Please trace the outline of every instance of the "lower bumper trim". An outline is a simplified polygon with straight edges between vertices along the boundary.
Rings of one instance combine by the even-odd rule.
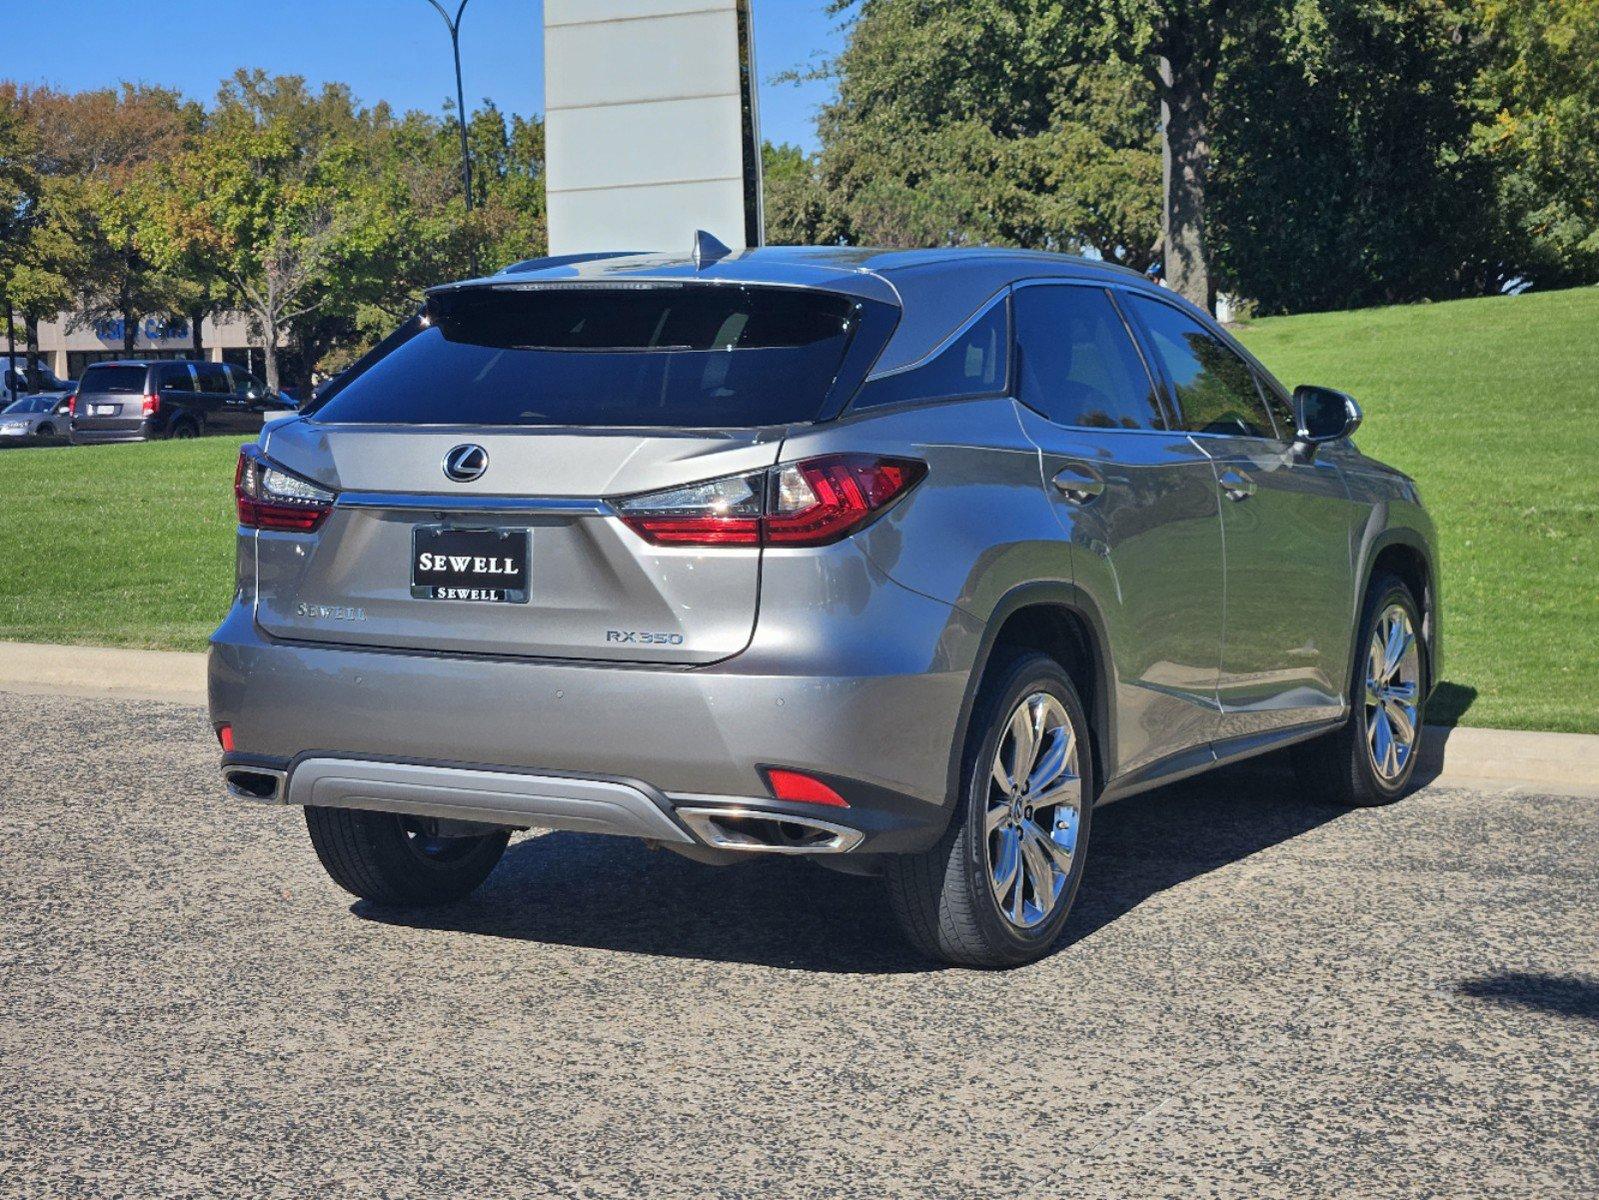
[[[336,758],[310,758],[298,762],[288,780],[287,802],[295,805],[372,810],[485,823],[635,837],[666,843],[693,843],[693,839],[641,788],[620,782]]]

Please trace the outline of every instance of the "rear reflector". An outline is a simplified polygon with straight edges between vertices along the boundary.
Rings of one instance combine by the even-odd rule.
[[[775,799],[837,807],[849,807],[847,801],[828,785],[810,776],[791,770],[772,768],[765,771],[769,787]]]
[[[617,501],[617,511],[627,525],[651,543],[665,545],[696,546],[758,545],[821,546],[843,539],[870,521],[924,477],[927,467],[920,461],[859,454],[836,454],[780,465],[767,472],[725,477]]]
[[[216,734],[221,748],[226,752],[233,752],[235,747],[233,733],[231,725],[227,723],[223,723],[216,726]]]
[[[331,510],[335,499],[333,492],[271,464],[247,448],[241,452],[236,469],[235,491],[238,522],[242,527],[297,532],[310,532],[316,530]]]

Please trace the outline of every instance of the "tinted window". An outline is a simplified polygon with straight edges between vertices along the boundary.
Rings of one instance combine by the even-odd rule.
[[[531,290],[472,289],[431,298],[429,326],[373,364],[318,409],[315,419],[326,422],[519,425],[648,426],[722,427],[814,421],[826,398],[858,320],[855,302],[848,297],[808,290],[689,284],[627,288],[547,287]]]
[[[1196,432],[1272,438],[1275,434],[1256,388],[1252,370],[1241,358],[1196,321],[1168,304],[1131,294],[1127,299],[1150,330],[1154,350],[1174,382],[1184,428]]]
[[[182,391],[195,391],[195,385],[187,363],[173,363],[157,368],[157,385],[161,390]]]
[[[230,390],[225,372],[221,366],[206,364],[200,364],[195,367],[199,391],[208,394],[230,394]]]
[[[143,394],[147,368],[136,366],[90,366],[83,374],[79,388],[80,394],[114,393],[119,394]]]
[[[1164,426],[1153,385],[1122,320],[1103,289],[1063,285],[1020,288],[1014,296],[1018,353],[1018,398],[1056,423],[1069,426],[1144,429]]]
[[[235,366],[232,370],[234,394],[247,397],[253,390],[258,397],[266,393],[263,385],[251,375]]]
[[[962,397],[998,393],[1004,390],[1007,381],[1008,305],[1003,298],[995,302],[943,350],[924,364],[867,382],[854,402],[854,409],[876,407],[908,401]]]

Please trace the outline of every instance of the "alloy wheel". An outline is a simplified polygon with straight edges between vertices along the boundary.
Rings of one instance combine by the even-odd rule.
[[[1404,775],[1416,746],[1419,732],[1420,657],[1411,617],[1403,604],[1387,605],[1374,625],[1368,650],[1364,710],[1366,743],[1372,766],[1383,783],[1393,784]]]
[[[1029,930],[1047,920],[1054,911],[1074,865],[1083,794],[1076,737],[1065,708],[1057,698],[1043,691],[1027,695],[1012,712],[997,748],[988,779],[984,828],[990,888],[1002,914],[1013,927]]]

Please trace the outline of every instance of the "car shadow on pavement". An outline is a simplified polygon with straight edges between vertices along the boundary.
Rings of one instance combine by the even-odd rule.
[[[1530,972],[1499,972],[1463,981],[1455,988],[1462,996],[1554,1015],[1599,1023],[1599,980],[1572,976],[1561,976]]]
[[[705,866],[632,840],[551,832],[514,842],[491,878],[467,901],[436,909],[395,909],[359,902],[350,910],[365,920],[560,945],[822,972],[888,974],[938,969],[906,946],[898,933],[880,880],[836,873],[799,859],[774,857],[725,867]],[[1336,816],[1336,811],[1300,800],[1291,777],[1273,766],[1229,769],[1196,783],[1174,785],[1108,806],[1094,815],[1088,868],[1061,950],[1128,914],[1148,897],[1306,832]]]

